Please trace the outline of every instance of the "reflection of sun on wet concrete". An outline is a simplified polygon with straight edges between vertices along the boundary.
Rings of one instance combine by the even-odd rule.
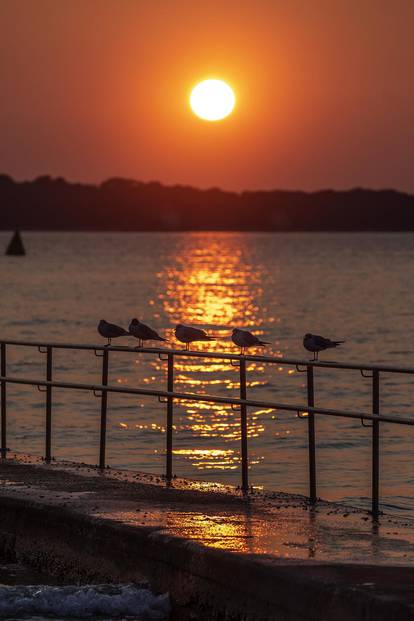
[[[381,533],[362,512],[337,505],[321,504],[316,511],[310,509],[303,500],[296,501],[287,496],[275,502],[268,499],[265,508],[248,503],[234,511],[219,509],[213,506],[198,507],[196,503],[193,509],[185,511],[176,506],[143,505],[131,511],[125,510],[107,514],[98,512],[101,517],[109,517],[118,521],[154,528],[158,531],[194,540],[205,546],[244,553],[265,554],[280,558],[329,560],[364,563],[387,563],[404,564],[414,557],[414,529],[395,525],[381,528]]]
[[[252,524],[247,516],[241,518],[228,513],[208,515],[203,513],[185,512],[181,512],[178,514],[170,512],[166,516],[166,526],[169,532],[175,532],[179,529],[182,536],[197,540],[206,545],[211,547],[242,552],[250,552],[254,546],[252,539],[254,535],[251,531]]]

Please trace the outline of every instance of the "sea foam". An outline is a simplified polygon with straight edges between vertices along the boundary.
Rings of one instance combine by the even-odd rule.
[[[169,611],[169,601],[168,594],[160,595],[155,595],[143,585],[123,584],[120,585],[50,586],[0,586],[0,618],[21,617],[26,617],[34,615],[45,615],[49,616],[85,618],[93,616],[108,616],[112,618],[129,616],[145,620],[158,621],[167,619]]]

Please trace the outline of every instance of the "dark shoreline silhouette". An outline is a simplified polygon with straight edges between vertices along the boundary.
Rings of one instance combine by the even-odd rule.
[[[62,178],[40,177],[32,181],[16,182],[8,175],[0,175],[0,230],[27,229],[32,230],[183,231],[187,230],[292,231],[399,231],[414,230],[414,196],[393,190],[373,190],[358,188],[345,191],[326,190],[314,192],[278,190],[269,191],[227,192],[216,188],[202,190],[187,186],[165,186],[157,182],[146,183],[122,178],[112,178],[98,185],[71,183]]]

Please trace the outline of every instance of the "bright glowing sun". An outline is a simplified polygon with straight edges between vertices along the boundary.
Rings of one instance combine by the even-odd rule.
[[[235,96],[233,91],[229,85],[222,80],[212,79],[208,79],[197,84],[193,89],[190,96],[190,106],[194,113],[203,120],[212,121],[218,121],[228,116],[233,110],[235,103]]]

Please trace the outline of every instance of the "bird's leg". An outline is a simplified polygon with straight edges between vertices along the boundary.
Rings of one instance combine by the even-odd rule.
[[[111,338],[108,337],[107,341],[108,339],[108,341],[106,345],[106,346],[110,346],[111,344]]]
[[[190,343],[186,343],[186,345],[185,350],[188,351],[189,351],[190,347]]]

